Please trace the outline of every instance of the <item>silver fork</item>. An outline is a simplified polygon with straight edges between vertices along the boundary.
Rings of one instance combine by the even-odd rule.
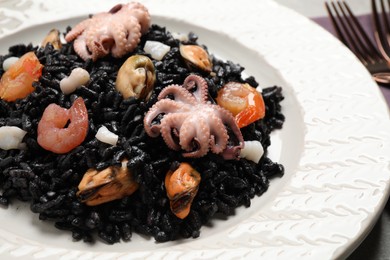
[[[342,1],[333,1],[329,4],[325,1],[325,6],[334,27],[339,38],[358,58],[371,74],[375,81],[382,84],[390,84],[390,66],[388,60],[383,55],[375,46],[368,36],[351,10],[347,3],[341,0]]]

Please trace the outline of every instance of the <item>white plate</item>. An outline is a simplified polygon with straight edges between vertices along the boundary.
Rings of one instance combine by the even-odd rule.
[[[147,6],[153,16],[153,22],[167,26],[169,30],[183,32],[193,31],[199,35],[199,42],[208,45],[211,52],[219,56],[239,63],[264,86],[276,84],[283,86],[286,99],[282,103],[287,120],[282,130],[273,135],[272,157],[285,165],[286,173],[283,178],[272,180],[270,189],[261,197],[253,199],[250,209],[239,208],[236,215],[226,220],[216,220],[206,227],[202,227],[200,238],[157,244],[154,240],[135,235],[129,243],[119,243],[111,246],[98,242],[91,245],[80,242],[72,242],[70,233],[56,230],[51,223],[42,222],[23,204],[11,205],[8,210],[0,209],[0,256],[39,259],[112,259],[143,259],[147,258],[182,259],[200,258],[215,259],[241,258],[314,259],[343,258],[352,252],[369,232],[380,214],[388,197],[390,172],[390,123],[387,107],[377,87],[365,69],[348,50],[326,32],[303,17],[269,0],[256,1],[214,0],[183,1],[179,0],[140,1]],[[39,42],[53,26],[62,30],[68,25],[73,25],[88,14],[108,10],[119,1],[79,0],[54,1],[34,0],[14,0],[0,4],[0,53],[6,53],[8,46],[18,43]]]

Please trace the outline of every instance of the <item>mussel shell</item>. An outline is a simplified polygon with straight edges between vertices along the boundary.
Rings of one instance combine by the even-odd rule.
[[[52,29],[46,36],[43,40],[41,44],[42,47],[45,47],[49,42],[55,48],[53,49],[57,49],[57,50],[62,48],[62,44],[60,38],[60,31],[57,29]]]
[[[128,196],[135,192],[140,185],[134,180],[132,172],[127,168],[126,159],[121,166],[111,166],[98,172],[96,169],[89,169],[84,175],[78,186],[79,191],[77,193],[78,198],[84,203],[89,206],[93,206],[101,204]]]
[[[186,64],[189,69],[191,70],[207,72],[208,73],[212,71],[212,63],[207,51],[200,46],[196,45],[185,45],[181,44],[180,47],[180,53]]]
[[[125,99],[127,98],[134,97],[142,99],[148,99],[152,93],[153,89],[156,79],[156,75],[154,66],[152,62],[149,57],[142,55],[133,55],[126,60],[119,70],[116,81],[116,89],[122,94]]]
[[[179,218],[183,219],[189,214],[192,202],[198,191],[199,185],[201,178],[200,173],[194,169],[187,163],[181,163],[179,167],[175,171],[171,170],[166,174],[165,181],[165,185],[167,193],[170,203],[171,211]]]

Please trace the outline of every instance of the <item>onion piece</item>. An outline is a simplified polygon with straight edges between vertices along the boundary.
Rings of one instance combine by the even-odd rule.
[[[146,53],[151,55],[152,57],[153,58],[160,61],[161,60],[162,60],[165,55],[170,51],[170,46],[169,46],[157,41],[146,41],[144,48],[144,50]]]
[[[257,163],[259,162],[264,153],[264,150],[261,143],[258,141],[245,141],[244,144],[245,142],[244,148],[241,150],[240,155],[241,158],[245,158],[254,162]]]
[[[26,146],[22,141],[27,132],[15,126],[4,126],[0,127],[0,149],[6,150],[17,149],[25,149]]]
[[[98,130],[95,136],[98,140],[104,143],[110,144],[114,146],[116,146],[119,136],[114,133],[108,130],[107,127],[103,126],[101,126]]]

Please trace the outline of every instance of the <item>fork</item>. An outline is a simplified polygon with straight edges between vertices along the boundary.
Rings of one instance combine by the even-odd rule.
[[[363,64],[371,74],[373,78],[377,83],[386,84],[390,84],[390,66],[386,57],[377,49],[364,30],[346,2],[342,1],[333,1],[329,4],[325,1],[325,6],[339,39],[352,51]],[[381,40],[384,37],[380,36]]]
[[[381,13],[380,15],[377,9],[376,0],[371,0],[373,18],[375,30],[374,34],[376,43],[377,43],[379,50],[383,56],[387,61],[390,61],[390,48],[388,40],[388,36],[390,32],[390,27],[387,12],[386,14],[386,9],[385,4],[383,0],[380,0]],[[390,0],[388,0],[388,5],[390,5]],[[382,19],[382,24],[381,21],[380,16]]]

